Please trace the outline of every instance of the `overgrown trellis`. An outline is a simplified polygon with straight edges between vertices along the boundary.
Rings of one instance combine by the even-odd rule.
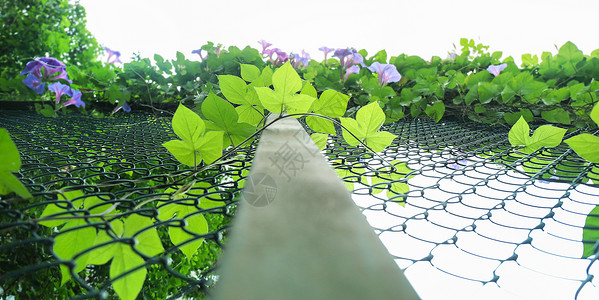
[[[386,163],[359,147],[350,146],[334,136],[324,151],[335,170],[352,186],[354,198],[400,265],[410,271],[425,267],[451,275],[456,279],[514,289],[504,268],[513,264],[568,281],[560,289],[571,298],[577,295],[582,299],[598,293],[594,276],[598,273],[595,255],[581,260],[583,219],[599,202],[599,194],[592,180],[598,176],[594,165],[587,163],[566,146],[539,150],[529,155],[521,153],[511,147],[507,139],[508,128],[468,122],[447,120],[437,124],[432,121],[403,119],[385,128],[399,137],[382,153],[386,161],[402,160],[411,169],[409,176],[396,179],[385,171]],[[139,215],[154,219],[142,232],[154,228],[160,237],[164,251],[155,256],[138,253],[145,261],[148,275],[141,295],[152,298],[198,297],[217,280],[214,264],[226,239],[227,226],[235,211],[237,199],[250,167],[255,144],[238,151],[219,166],[194,174],[192,168],[181,165],[160,144],[173,138],[169,117],[160,117],[138,113],[123,117],[98,119],[79,115],[44,118],[34,113],[2,111],[0,115],[0,127],[7,128],[20,151],[23,164],[18,176],[36,197],[29,200],[3,197],[0,201],[0,280],[4,296],[91,297],[114,294],[108,274],[108,265],[92,265],[78,273],[73,264],[81,255],[68,259],[56,259],[52,247],[61,231],[40,225],[40,215],[48,204],[64,205],[69,210],[61,217],[90,219],[86,226],[98,232],[110,230],[106,219],[91,219],[89,209],[77,209],[59,196],[59,192],[83,191],[81,199],[96,197],[125,217]],[[186,224],[182,218],[159,220],[157,207],[184,202],[206,218],[210,229],[204,234],[193,234],[193,240],[205,240],[190,260],[169,240],[167,231],[172,228],[184,228]],[[544,254],[559,267],[568,261],[577,266],[577,273],[557,267],[553,270],[543,265],[529,265],[529,257]],[[61,285],[60,264],[66,266],[73,279]],[[389,190],[389,184],[407,184],[410,191],[399,193]],[[135,247],[131,236],[112,241]],[[419,282],[413,282],[418,292],[428,295]],[[546,238],[561,246],[549,247]],[[559,249],[565,244],[574,250]],[[167,290],[165,280],[174,287]],[[377,176],[391,181],[376,181]],[[183,186],[194,179],[193,186]],[[456,259],[460,265],[451,264]]]

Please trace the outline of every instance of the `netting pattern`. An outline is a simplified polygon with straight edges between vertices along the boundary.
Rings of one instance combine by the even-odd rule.
[[[494,295],[504,299],[533,298],[592,299],[599,294],[596,287],[599,270],[596,256],[582,259],[582,229],[586,216],[599,202],[599,190],[592,180],[599,176],[595,165],[587,163],[564,145],[527,154],[510,147],[505,127],[450,120],[438,123],[426,120],[402,120],[385,128],[399,137],[380,156],[372,155],[362,147],[349,146],[338,137],[332,137],[323,153],[353,191],[353,198],[421,296],[426,299],[479,298]],[[197,173],[176,161],[161,144],[176,137],[170,127],[170,119],[140,113],[117,118],[95,119],[83,116],[64,116],[54,119],[21,112],[0,112],[0,127],[7,128],[21,153],[23,164],[17,175],[35,196],[34,200],[0,199],[0,280],[5,291],[35,294],[50,276],[60,278],[59,265],[67,266],[73,278],[69,283],[77,293],[68,297],[94,297],[113,293],[107,267],[95,266],[88,268],[83,278],[76,273],[71,261],[57,259],[51,247],[60,233],[38,224],[41,211],[49,204],[69,205],[59,197],[60,191],[81,190],[86,197],[98,197],[107,205],[113,205],[124,217],[135,213],[156,219],[158,207],[174,202],[186,203],[205,216],[210,226],[208,233],[194,236],[205,241],[198,251],[203,259],[184,264],[186,257],[168,240],[167,231],[172,227],[185,228],[182,218],[153,223],[166,250],[157,257],[143,256],[148,269],[147,290],[171,277],[178,288],[164,292],[171,298],[198,296],[215,281],[214,264],[226,239],[227,227],[235,211],[237,198],[248,173],[255,145],[239,150],[222,165]],[[99,232],[108,230],[107,220],[88,223]],[[71,207],[65,217],[83,216],[91,212]],[[177,190],[192,179],[198,182],[180,197]],[[389,162],[407,167],[389,171]],[[202,206],[204,200],[217,201],[220,205]],[[113,243],[132,243],[123,238]]]
[[[97,211],[103,212],[108,208],[120,213],[90,220],[86,226],[109,233],[108,221],[136,214],[156,219],[159,207],[171,203],[185,203],[204,216],[210,226],[207,234],[195,235],[195,240],[205,239],[201,247],[202,259],[192,260],[186,268],[180,267],[186,259],[168,239],[167,231],[172,228],[185,228],[187,216],[153,223],[166,249],[159,257],[145,257],[149,284],[159,285],[165,282],[165,277],[170,277],[179,288],[167,292],[174,300],[178,295],[199,296],[212,281],[213,263],[219,255],[229,221],[235,209],[235,200],[241,190],[243,179],[249,168],[254,146],[241,149],[223,165],[200,172],[192,172],[193,168],[179,164],[160,144],[176,138],[171,128],[170,117],[162,118],[145,114],[134,114],[116,118],[96,119],[79,115],[44,118],[33,113],[13,112],[1,112],[0,126],[8,129],[21,154],[22,166],[17,175],[35,197],[29,200],[5,198],[0,200],[0,280],[4,295],[16,294],[24,297],[41,296],[49,277],[61,278],[58,264],[67,265],[74,280],[70,282],[77,295],[45,294],[48,298],[109,296],[114,294],[108,275],[108,267],[91,266],[84,279],[78,276],[73,267],[73,260],[57,260],[51,248],[61,233],[40,225],[40,216],[45,207],[54,204],[69,209],[54,218],[63,219],[89,217],[91,209],[79,209],[60,197],[61,193],[81,191],[83,200],[98,198],[102,201]],[[196,182],[183,194],[177,192],[185,183]],[[113,239],[113,243],[135,244],[133,239]],[[165,297],[147,292],[146,297]],[[204,202],[212,204],[207,207]]]
[[[386,162],[365,152],[357,152],[335,139],[336,146],[327,150],[338,167],[354,173],[344,179],[354,185],[353,197],[397,262],[421,296],[426,299],[488,299],[598,299],[597,277],[599,270],[596,256],[582,259],[582,231],[586,217],[599,202],[599,188],[592,180],[597,174],[596,166],[583,160],[564,144],[553,149],[541,149],[530,154],[522,153],[511,147],[508,141],[508,128],[500,126],[493,127],[482,124],[448,121],[437,124],[426,120],[411,120],[392,124],[386,129],[399,136],[383,153]],[[398,171],[405,176],[395,177],[384,171],[385,165],[392,161],[404,161],[411,170]],[[386,193],[380,188],[394,183],[407,183],[410,188],[402,193]],[[388,183],[372,180],[378,178],[388,178]],[[565,139],[579,132],[566,134]],[[597,241],[583,241],[592,245]]]

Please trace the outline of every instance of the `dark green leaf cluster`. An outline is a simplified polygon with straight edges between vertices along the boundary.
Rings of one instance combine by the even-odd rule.
[[[24,88],[18,75],[24,68],[26,63],[37,57],[51,56],[60,60],[68,65],[83,69],[99,64],[96,60],[101,50],[95,39],[86,28],[85,9],[76,3],[71,5],[68,0],[8,0],[0,2],[0,73],[0,95],[3,95],[3,100],[14,99],[23,99],[30,100],[36,94]]]

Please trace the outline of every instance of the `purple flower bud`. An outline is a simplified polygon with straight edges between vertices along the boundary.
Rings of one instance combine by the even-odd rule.
[[[498,76],[502,70],[504,70],[507,66],[507,64],[505,63],[498,65],[490,65],[487,69],[487,71],[494,75],[494,76]]]
[[[56,94],[56,98],[55,102],[56,104],[60,103],[61,96],[64,94],[73,97],[72,90],[68,85],[65,85],[59,82],[56,82],[49,85],[48,84],[48,89]]]

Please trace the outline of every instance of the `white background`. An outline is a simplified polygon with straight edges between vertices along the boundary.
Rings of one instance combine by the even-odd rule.
[[[209,41],[242,48],[248,45],[259,48],[257,41],[263,39],[286,52],[299,52],[304,48],[314,59],[321,60],[323,56],[318,47],[367,49],[371,55],[384,48],[390,57],[403,53],[420,56],[427,60],[434,55],[445,58],[462,36],[490,46],[492,51],[504,51],[504,57],[511,55],[519,62],[522,53],[540,54],[544,51],[556,52],[555,45],[560,46],[570,39],[586,54],[599,47],[597,16],[599,1],[583,0],[505,0],[501,1],[471,0],[397,0],[372,0],[368,1],[336,0],[275,1],[271,0],[215,0],[211,1],[191,0],[80,0],[87,11],[88,28],[102,45],[121,52],[123,62],[129,61],[133,52],[139,52],[144,57],[152,57],[155,52],[166,58],[174,58],[177,50],[189,57],[196,56],[190,52]]]

